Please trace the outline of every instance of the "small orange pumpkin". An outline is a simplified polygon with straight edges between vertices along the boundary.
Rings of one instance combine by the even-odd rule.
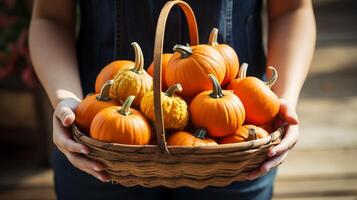
[[[221,144],[236,143],[241,142],[258,139],[266,137],[270,134],[262,128],[254,125],[243,125],[232,134],[221,138],[220,143]]]
[[[189,108],[191,119],[195,127],[203,127],[207,129],[210,136],[215,137],[222,137],[228,135],[232,133],[236,130],[243,124],[245,117],[245,110],[242,103],[239,98],[230,91],[223,90],[214,75],[210,74],[211,83],[213,86],[213,91],[206,91],[202,92],[195,97],[192,101]]]
[[[87,95],[81,102],[78,106],[75,111],[76,118],[75,119],[76,124],[80,129],[81,130],[87,133],[89,133],[91,123],[96,114],[100,111],[107,107],[120,105],[119,102],[114,99],[112,99],[109,95],[110,88],[113,82],[113,80],[108,80],[103,86],[100,92],[100,94],[95,94]]]
[[[164,53],[166,54],[162,54],[162,90],[164,91],[168,89],[168,85],[166,83],[165,74],[168,63],[173,54],[169,53]],[[153,78],[154,72],[154,66],[153,62],[152,62],[149,67],[147,71],[149,75],[151,75]]]
[[[112,80],[119,70],[127,68],[133,68],[135,64],[134,62],[127,60],[117,60],[112,62],[102,69],[98,75],[95,82],[95,93],[99,93],[102,87],[105,83],[106,81],[111,80]]]
[[[277,78],[277,71],[271,65],[268,69],[272,71],[272,77],[266,82],[264,82],[255,77],[242,77],[240,80],[230,84],[231,85],[227,88],[231,88],[238,97],[239,97],[243,104],[246,111],[246,123],[258,125],[262,125],[271,121],[275,118],[279,111],[280,103],[278,98],[275,94],[270,88],[275,82]]]
[[[91,125],[90,132],[90,136],[95,139],[105,142],[125,144],[136,145],[145,145],[149,143],[151,136],[151,129],[149,124],[143,115],[138,111],[130,107],[135,97],[130,95],[125,101],[122,106],[112,106],[105,109],[101,111],[95,116]]]
[[[222,85],[225,85],[229,83],[236,78],[239,68],[239,60],[237,55],[234,49],[228,45],[224,44],[220,44],[217,42],[218,34],[218,30],[217,28],[213,28],[210,34],[208,44],[215,48],[223,57],[225,61],[226,71],[224,79],[222,82]]]
[[[205,137],[206,133],[206,130],[204,129],[198,129],[195,134],[185,131],[179,131],[172,134],[167,140],[168,147],[169,146],[190,146],[188,147],[198,146],[217,145],[217,142],[211,138]]]
[[[212,74],[217,78],[219,83],[223,83],[222,82],[225,76],[226,71],[224,58],[222,56],[216,49],[208,45],[186,46],[180,45],[176,45],[173,49],[175,52],[169,62],[165,73],[166,85],[172,85],[178,83],[180,83],[184,89],[181,94],[184,97],[192,97],[203,91],[209,90],[211,88],[211,84],[210,80],[207,75]]]
[[[136,97],[133,103],[134,105],[139,106],[142,98],[149,91],[153,90],[153,79],[143,68],[144,61],[144,57],[141,49],[139,45],[135,42],[133,42],[132,45],[135,51],[135,66],[131,69],[126,69],[120,70],[114,78],[114,82],[111,91],[112,95],[121,101],[123,101],[128,98],[128,96],[132,95]]]

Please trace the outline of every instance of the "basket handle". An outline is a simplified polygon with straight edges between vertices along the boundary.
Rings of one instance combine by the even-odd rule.
[[[161,93],[162,71],[162,60],[163,46],[165,30],[166,22],[169,14],[173,6],[178,5],[185,15],[188,24],[190,39],[190,46],[198,45],[199,41],[198,30],[195,16],[190,6],[185,2],[181,0],[174,0],[166,3],[160,13],[157,24],[156,31],[154,47],[154,59],[153,57],[154,65],[154,78],[153,76],[154,84],[154,99],[155,121],[155,125],[157,140],[157,144],[160,149],[162,153],[170,154],[167,146],[165,135],[164,123],[163,118]]]

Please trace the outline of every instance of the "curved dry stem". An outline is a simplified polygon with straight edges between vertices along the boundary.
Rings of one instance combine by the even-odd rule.
[[[253,128],[248,128],[248,138],[246,139],[251,140],[256,140],[257,139],[257,135],[255,129]]]
[[[176,92],[180,92],[182,91],[182,87],[181,84],[177,83],[178,84],[175,84],[171,86],[166,90],[165,95],[169,97],[172,97]]]
[[[133,69],[132,70],[132,71],[137,73],[139,74],[143,73],[144,63],[144,58],[141,48],[137,42],[134,42],[130,44],[133,46],[135,53],[135,65]]]
[[[130,115],[131,114],[130,110],[133,100],[134,102],[135,96],[132,96],[132,95],[128,97],[124,102],[121,108],[118,112],[123,115],[126,116]]]
[[[224,96],[223,91],[217,79],[213,74],[210,74],[208,75],[212,82],[213,88],[212,93],[210,93],[210,97],[215,98],[220,98]]]
[[[218,30],[217,28],[213,28],[209,36],[208,44],[214,46],[214,45],[218,45],[217,39],[218,37]]]
[[[276,81],[278,77],[278,75],[277,71],[274,67],[270,66],[268,68],[271,72],[271,78],[267,81],[265,83],[270,89],[274,84]]]
[[[247,73],[248,65],[247,63],[242,63],[242,64],[239,70],[238,77],[240,79],[245,78],[247,77]]]
[[[206,133],[207,132],[206,129],[202,128],[199,128],[195,133],[194,135],[196,138],[205,139]]]
[[[186,58],[190,56],[191,56],[192,52],[192,48],[189,46],[180,45],[176,45],[173,47],[173,51],[181,53],[181,58]]]
[[[110,93],[110,89],[114,81],[115,80],[108,80],[102,87],[100,92],[98,96],[97,97],[96,96],[97,100],[102,101],[107,101],[111,100]]]

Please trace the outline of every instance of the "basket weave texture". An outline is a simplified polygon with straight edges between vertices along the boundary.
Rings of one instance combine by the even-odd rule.
[[[240,143],[197,147],[179,147],[167,146],[165,135],[161,102],[161,75],[162,71],[161,60],[166,21],[172,7],[177,6],[182,10],[186,17],[190,36],[190,45],[193,46],[199,44],[197,26],[194,14],[190,6],[185,2],[180,0],[168,1],[161,11],[157,25],[154,50],[154,84],[155,128],[156,136],[158,145],[150,145],[140,146],[111,143],[107,143],[95,140],[83,133],[74,125],[72,129],[74,139],[78,142],[84,144],[89,147],[90,151],[89,158],[103,163],[113,182],[128,186],[140,185],[146,187],[153,187],[162,186],[171,188],[184,187],[189,187],[197,189],[201,189],[210,186],[226,186],[235,181],[240,181],[245,180],[248,173],[258,167],[266,160],[268,148],[279,143],[285,128],[279,128],[267,137],[255,140]]]

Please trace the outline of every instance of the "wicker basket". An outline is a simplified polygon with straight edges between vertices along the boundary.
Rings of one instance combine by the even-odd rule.
[[[157,25],[154,52],[154,100],[156,120],[155,124],[157,143],[159,145],[149,145],[141,146],[107,143],[95,140],[87,136],[79,131],[76,126],[73,126],[73,131],[74,139],[79,142],[86,145],[90,148],[90,154],[86,156],[105,164],[112,181],[127,186],[141,185],[145,187],[151,187],[162,186],[171,188],[175,188],[184,186],[199,189],[209,186],[226,186],[235,181],[240,181],[245,180],[248,173],[260,166],[260,164],[266,160],[268,148],[279,143],[284,129],[280,128],[265,138],[239,143],[214,146],[192,147],[172,147],[166,145],[165,132],[163,125],[163,119],[161,103],[161,59],[166,21],[172,7],[176,5],[180,7],[186,16],[189,28],[190,38],[190,42],[192,46],[198,44],[198,31],[194,13],[187,3],[177,0],[167,2],[160,14]]]

